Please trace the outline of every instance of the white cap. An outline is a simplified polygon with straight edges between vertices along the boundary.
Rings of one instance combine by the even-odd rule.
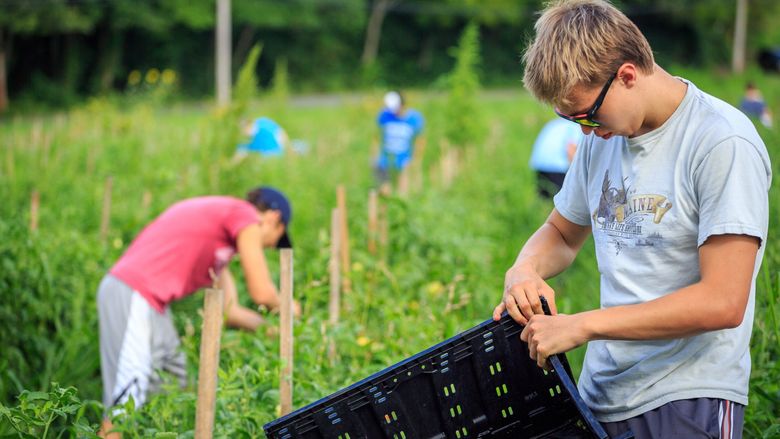
[[[386,108],[395,113],[399,111],[402,105],[402,100],[400,94],[394,91],[389,91],[391,92],[386,93],[384,97],[384,101]]]

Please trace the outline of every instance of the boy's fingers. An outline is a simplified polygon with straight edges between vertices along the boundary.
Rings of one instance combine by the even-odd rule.
[[[506,310],[506,306],[504,302],[503,301],[497,306],[496,306],[493,312],[493,319],[496,321],[500,320],[501,316],[502,313]]]
[[[510,295],[506,295],[505,302],[507,311],[512,318],[517,322],[523,325],[525,325],[528,321],[521,311],[514,297]]]

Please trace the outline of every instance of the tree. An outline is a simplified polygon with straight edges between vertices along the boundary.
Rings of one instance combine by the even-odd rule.
[[[456,59],[456,66],[448,79],[450,91],[447,102],[446,113],[446,135],[452,144],[459,147],[464,147],[472,145],[484,135],[484,122],[482,116],[478,113],[476,104],[477,94],[480,88],[479,77],[477,70],[480,64],[479,45],[479,26],[472,21],[466,27],[462,33],[458,47],[454,51]]]
[[[0,14],[0,113],[7,111],[10,105],[8,95],[6,75],[8,71],[7,60],[10,58],[14,36],[19,34],[24,35],[79,34],[85,34],[91,31],[100,15],[100,11],[93,7],[82,6],[62,0],[51,0],[46,2],[34,2],[12,1],[3,4],[3,14]],[[66,45],[64,51],[70,49],[71,45]]]
[[[106,91],[110,89],[122,60],[122,50],[124,37],[129,30],[137,29],[153,35],[164,36],[175,26],[180,25],[190,29],[202,30],[212,28],[215,20],[212,0],[112,0],[104,5],[101,19],[96,29],[98,39],[97,50],[97,76],[95,81],[100,91]]]
[[[373,2],[370,17],[368,22],[361,61],[364,67],[373,64],[377,56],[381,34],[382,24],[387,13],[399,0],[377,0]]]

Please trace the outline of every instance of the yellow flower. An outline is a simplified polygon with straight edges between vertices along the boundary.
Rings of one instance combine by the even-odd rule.
[[[154,68],[148,70],[146,74],[145,81],[150,84],[154,84],[157,83],[160,77],[160,73],[158,69]]]
[[[436,297],[440,295],[444,292],[445,288],[443,284],[439,281],[435,281],[428,283],[426,286],[426,290],[429,295]]]
[[[162,75],[162,80],[163,84],[167,85],[171,85],[174,84],[177,78],[177,75],[175,71],[171,69],[165,69],[163,70]]]
[[[372,341],[367,337],[363,336],[359,336],[356,341],[359,346],[363,347],[369,344]]]
[[[141,80],[141,75],[140,71],[136,70],[133,70],[129,73],[128,78],[128,85],[133,86],[137,85]]]

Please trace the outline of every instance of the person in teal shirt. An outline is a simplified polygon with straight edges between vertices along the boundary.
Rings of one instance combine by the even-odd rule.
[[[278,123],[267,117],[261,117],[249,122],[245,127],[243,132],[250,137],[249,142],[239,145],[236,151],[240,154],[252,152],[259,153],[263,155],[274,156],[283,155],[289,141],[289,138],[286,132]]]

